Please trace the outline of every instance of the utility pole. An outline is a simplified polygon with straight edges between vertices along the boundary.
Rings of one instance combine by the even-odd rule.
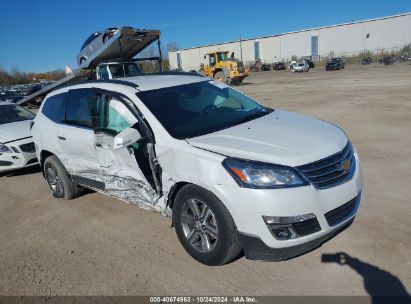
[[[243,62],[242,49],[242,37],[240,33],[240,58],[241,62]]]

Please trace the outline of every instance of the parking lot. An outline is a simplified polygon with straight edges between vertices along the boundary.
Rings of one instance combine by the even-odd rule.
[[[369,66],[348,65],[345,70],[329,72],[313,68],[307,73],[291,73],[287,71],[254,72],[238,89],[266,105],[309,115],[337,124],[345,130],[357,149],[363,162],[365,186],[364,197],[358,216],[350,228],[318,249],[298,258],[282,262],[256,262],[241,258],[223,267],[208,267],[197,262],[186,253],[177,238],[168,218],[127,204],[99,193],[90,193],[72,201],[61,201],[54,199],[39,169],[31,169],[0,175],[0,295],[188,295],[233,295],[238,294],[261,295],[348,295],[403,294],[411,293],[411,238],[410,234],[411,200],[411,134],[411,64],[397,64],[390,66],[373,64]],[[346,265],[322,262],[322,254],[335,254],[341,252],[348,254]]]

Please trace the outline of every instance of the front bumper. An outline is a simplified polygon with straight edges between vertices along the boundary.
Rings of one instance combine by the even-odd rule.
[[[32,137],[24,139],[18,140],[5,144],[10,148],[11,148],[13,152],[4,153],[0,153],[0,172],[5,172],[31,166],[38,165],[37,157],[35,151],[29,150],[27,149],[27,145],[32,145],[30,144],[34,142]]]
[[[257,237],[249,236],[244,234],[240,234],[240,237],[242,244],[245,256],[248,259],[254,260],[269,261],[281,261],[297,257],[313,250],[321,246],[321,245],[346,229],[353,223],[354,217],[337,229],[333,230],[322,236],[302,244],[289,247],[272,249],[274,248],[269,247]]]
[[[218,186],[215,192],[230,212],[242,237],[246,257],[257,259],[267,258],[271,260],[281,260],[299,255],[316,247],[338,233],[344,227],[354,219],[361,201],[363,184],[361,163],[356,152],[355,155],[357,167],[351,179],[337,186],[320,190],[311,185],[293,188],[273,189],[250,189],[224,185]],[[264,221],[262,217],[295,217],[309,214],[314,215],[319,225],[319,229],[311,233],[294,238],[281,240],[274,237],[270,228]],[[347,204],[352,207],[348,212],[344,208]],[[336,212],[343,213],[340,218]],[[347,203],[355,201],[355,205]]]

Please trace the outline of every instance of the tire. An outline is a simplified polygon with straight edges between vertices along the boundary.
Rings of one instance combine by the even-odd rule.
[[[81,58],[80,59],[80,65],[82,65],[86,60],[87,59],[83,57]]]
[[[68,173],[62,164],[56,156],[52,155],[52,156],[47,157],[44,163],[44,175],[47,181],[52,192],[54,197],[67,200],[70,200],[79,196],[80,192],[80,188],[75,184],[71,180]]]
[[[222,71],[218,71],[220,72],[215,73],[214,78],[213,76],[214,80],[216,80],[220,82],[225,83],[227,82],[224,74]]]
[[[227,263],[238,257],[242,249],[237,229],[233,220],[229,212],[217,197],[210,192],[196,185],[189,184],[183,187],[177,194],[174,203],[172,215],[176,233],[184,249],[196,260],[203,264],[213,266],[222,265]],[[195,216],[195,214],[200,215],[200,220]],[[193,207],[194,205],[198,208]]]

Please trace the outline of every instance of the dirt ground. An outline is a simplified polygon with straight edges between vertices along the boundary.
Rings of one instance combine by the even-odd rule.
[[[411,293],[411,156],[411,65],[396,65],[386,67],[381,65],[361,66],[347,66],[345,70],[329,72],[312,68],[309,73],[295,74],[285,71],[261,72],[252,74],[239,89],[265,104],[277,108],[308,114],[339,125],[345,130],[357,148],[363,162],[365,178],[364,200],[354,224],[347,230],[318,249],[298,258],[282,262],[255,262],[242,258],[222,267],[209,267],[199,264],[186,253],[178,241],[169,219],[97,193],[89,194],[68,202],[54,199],[40,172],[35,169],[0,175],[0,295],[271,295],[347,295],[404,294]],[[347,265],[322,262],[322,254],[334,254],[340,252],[348,254]]]

